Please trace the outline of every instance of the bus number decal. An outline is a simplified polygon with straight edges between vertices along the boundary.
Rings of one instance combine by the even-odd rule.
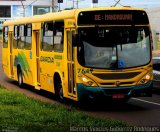
[[[47,57],[41,56],[40,59],[41,62],[54,63],[54,58],[50,57]]]
[[[87,74],[88,73],[92,73],[93,71],[93,69],[92,68],[84,69],[80,69],[79,67],[78,72],[78,73]]]

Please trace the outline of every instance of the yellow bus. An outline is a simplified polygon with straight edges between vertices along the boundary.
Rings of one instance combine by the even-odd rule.
[[[128,7],[106,7],[104,8],[93,8],[69,10],[30,17],[23,18],[15,20],[6,21],[3,26],[3,32],[2,65],[4,73],[10,78],[17,81],[20,87],[24,83],[34,86],[38,91],[42,89],[53,93],[61,99],[66,98],[77,101],[93,99],[129,99],[130,97],[151,96],[152,82],[153,77],[152,72],[152,53],[152,40],[150,26],[147,14],[143,9]]]

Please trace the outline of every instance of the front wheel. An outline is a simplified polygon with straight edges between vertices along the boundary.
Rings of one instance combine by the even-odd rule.
[[[19,87],[22,87],[23,85],[23,79],[22,70],[19,68],[17,72],[18,82]]]
[[[58,100],[63,101],[64,97],[63,95],[63,91],[62,82],[59,75],[57,74],[55,74],[54,78],[54,82],[55,94],[58,99]]]
[[[60,83],[58,87],[58,96],[61,101],[64,99],[63,94],[62,84]]]

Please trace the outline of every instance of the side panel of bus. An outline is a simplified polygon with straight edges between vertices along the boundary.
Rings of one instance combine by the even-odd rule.
[[[11,63],[13,63],[13,71],[14,75],[13,76],[15,80],[18,80],[17,75],[18,74],[18,70],[20,70],[22,71],[23,81],[24,83],[32,85],[33,83],[32,75],[33,77],[32,70],[32,56],[31,51],[32,39],[31,35],[29,35],[28,37],[29,32],[26,33],[28,34],[25,34],[26,25],[15,25],[14,27],[13,40],[11,48],[10,46],[10,51],[12,51]],[[31,34],[31,27],[30,29],[30,34]],[[28,28],[26,29],[28,30]]]
[[[38,46],[36,47],[37,49],[37,57],[40,59],[37,59],[37,73],[39,73],[39,78],[38,78],[41,89],[55,93],[55,89],[57,89],[53,86],[56,85],[58,83],[54,77],[56,74],[58,78],[59,77],[63,86],[64,70],[64,64],[65,66],[64,58],[63,45],[64,47],[63,39],[62,39],[64,35],[63,30],[62,31],[61,27],[58,27],[59,23],[56,27],[55,21],[49,21],[42,23],[42,28],[39,34],[39,37],[36,38],[40,38]],[[56,28],[58,29],[55,29]]]
[[[31,85],[33,84],[32,77],[32,59],[30,57],[30,51],[17,49],[14,49],[12,53],[13,57],[13,60],[12,60],[14,64],[13,73],[14,71],[14,79],[18,80],[17,77],[17,73],[19,67],[22,71],[23,75],[23,83],[29,84]]]

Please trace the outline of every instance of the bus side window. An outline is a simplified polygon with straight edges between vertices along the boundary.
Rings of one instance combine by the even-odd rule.
[[[53,22],[47,22],[43,24],[43,33],[42,42],[42,46],[41,47],[43,51],[53,51]]]
[[[27,24],[25,28],[25,37],[26,35],[25,43],[25,47],[24,48],[28,50],[31,50],[32,42],[32,25],[31,24]]]
[[[3,48],[8,48],[8,27],[4,27],[3,32]]]
[[[19,49],[23,49],[25,44],[25,25],[20,25],[19,28],[19,36],[18,47]]]
[[[61,52],[63,51],[63,47],[64,35],[64,21],[55,21],[54,28],[54,51]]]
[[[14,35],[13,48],[17,48],[19,46],[17,45],[18,43],[19,30],[19,26],[15,25],[17,26],[14,26]]]

